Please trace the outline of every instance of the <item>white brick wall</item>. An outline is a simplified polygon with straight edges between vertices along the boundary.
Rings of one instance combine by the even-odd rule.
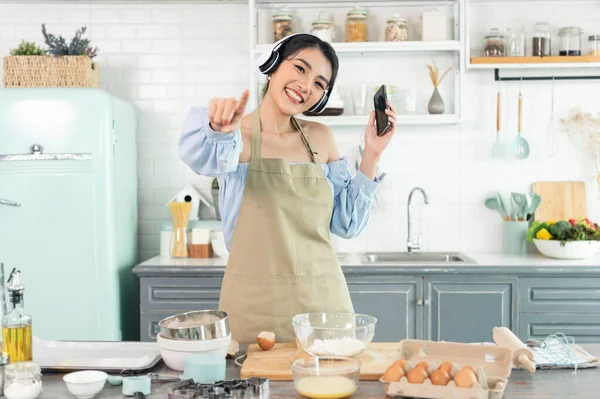
[[[69,38],[79,26],[87,25],[90,39],[98,48],[104,89],[133,103],[139,112],[138,155],[140,198],[140,256],[145,259],[158,253],[159,224],[170,220],[164,203],[187,182],[191,183],[208,196],[211,179],[193,175],[178,158],[177,142],[184,115],[191,104],[206,104],[212,96],[239,95],[247,85],[248,61],[246,5],[213,5],[190,2],[74,2],[29,3],[0,1],[0,52],[3,56],[22,39],[43,43],[40,28],[44,21],[49,30]],[[414,203],[415,232],[423,234],[424,249],[476,251],[501,250],[501,220],[483,206],[484,197],[495,190],[512,191],[526,190],[532,181],[548,179],[584,179],[589,185],[589,198],[593,217],[600,217],[598,198],[590,164],[560,136],[560,154],[553,160],[545,155],[544,146],[550,106],[550,82],[523,83],[524,107],[523,131],[532,148],[531,158],[524,162],[493,161],[489,156],[495,133],[495,103],[497,87],[490,71],[468,73],[466,92],[466,122],[458,127],[399,127],[397,136],[382,162],[387,179],[379,194],[380,206],[374,209],[370,223],[362,235],[349,243],[336,240],[340,249],[392,250],[406,248],[406,199],[413,186],[421,186],[428,191],[431,205],[423,206],[418,196]],[[600,110],[600,84],[594,81],[556,82],[556,118],[564,116],[573,105],[580,104],[591,110]],[[423,95],[419,101],[426,104],[431,88],[423,69],[426,58],[401,63],[383,63],[389,84],[403,84],[407,81],[416,81]],[[584,24],[593,27],[600,25],[600,9],[597,4],[579,5],[574,10],[558,3],[543,15],[556,24]],[[503,85],[503,131],[515,136],[518,83]],[[342,61],[339,84],[342,95],[355,78],[372,79],[370,73],[352,74],[357,68],[372,69],[373,63],[356,58]],[[341,153],[350,155],[359,133],[356,129],[336,130]],[[492,26],[483,18],[474,28],[474,41]],[[515,14],[500,13],[507,17],[493,22],[503,29]],[[489,15],[482,5],[474,15],[474,21]],[[523,15],[535,15],[532,4],[521,6]],[[378,74],[369,84],[380,84]],[[530,28],[534,21],[519,21]],[[450,98],[451,91],[442,92]]]

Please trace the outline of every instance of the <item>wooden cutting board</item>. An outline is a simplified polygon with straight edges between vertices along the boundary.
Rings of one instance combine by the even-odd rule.
[[[268,378],[274,381],[293,381],[290,359],[297,353],[296,344],[292,343],[276,344],[270,351],[264,351],[259,348],[257,344],[253,344],[248,347],[247,356],[242,365],[240,374],[242,379],[254,377],[259,377]],[[380,379],[388,366],[398,359],[398,352],[399,344],[397,343],[372,343],[360,354],[354,358],[361,362],[360,380],[368,380],[375,381]]]
[[[584,181],[546,181],[542,182],[534,182],[532,185],[532,192],[539,194],[542,198],[542,202],[538,208],[534,213],[533,219],[538,221],[551,220],[567,220],[571,218],[587,217],[587,210],[586,189]]]

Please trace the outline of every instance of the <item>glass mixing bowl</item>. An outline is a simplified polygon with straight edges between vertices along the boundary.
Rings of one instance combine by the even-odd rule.
[[[360,373],[361,364],[358,360],[344,357],[313,357],[309,358],[302,358],[295,360],[292,364],[292,371],[295,388],[299,394],[311,398],[324,398],[331,399],[342,398],[350,396],[355,392],[358,386]]]
[[[377,318],[365,314],[347,313],[306,313],[294,316],[292,320],[295,335],[298,343],[305,351],[314,356],[333,356],[352,357],[360,354],[373,339],[375,332],[375,326]]]

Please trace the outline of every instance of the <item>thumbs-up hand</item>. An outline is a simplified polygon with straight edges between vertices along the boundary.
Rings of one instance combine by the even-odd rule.
[[[240,127],[242,117],[243,117],[249,96],[249,90],[245,90],[239,100],[232,98],[213,98],[209,103],[209,115],[210,125],[213,130],[223,133],[230,133],[236,130]]]

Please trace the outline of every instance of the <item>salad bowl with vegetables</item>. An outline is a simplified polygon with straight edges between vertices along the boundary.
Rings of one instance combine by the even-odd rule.
[[[592,256],[597,253],[600,248],[600,225],[591,221],[586,218],[573,219],[556,221],[534,221],[529,228],[527,240],[533,242],[539,252],[543,255],[547,257],[559,259],[584,259]]]

